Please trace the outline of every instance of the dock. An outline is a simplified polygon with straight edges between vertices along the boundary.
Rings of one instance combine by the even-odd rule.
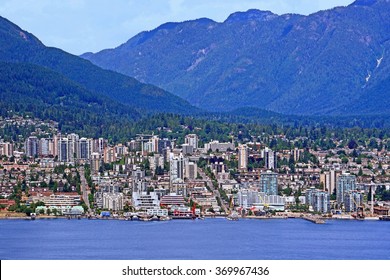
[[[324,224],[325,222],[323,218],[322,217],[314,216],[303,216],[302,218],[308,221],[312,222],[316,224]]]

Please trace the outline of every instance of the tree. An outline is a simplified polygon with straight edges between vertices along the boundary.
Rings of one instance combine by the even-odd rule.
[[[287,196],[291,196],[293,190],[291,189],[293,188],[288,187],[284,189],[283,188],[282,193]]]
[[[57,216],[58,212],[58,211],[55,207],[52,212],[53,212],[54,216]]]
[[[28,208],[26,208],[25,212],[27,216],[30,216],[33,211],[32,210],[29,206]]]
[[[46,212],[47,215],[51,215],[51,211],[49,207]]]
[[[351,139],[348,143],[348,148],[351,149],[355,149],[359,146],[358,145],[355,140]]]

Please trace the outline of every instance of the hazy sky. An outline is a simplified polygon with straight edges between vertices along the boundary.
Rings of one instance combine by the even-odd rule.
[[[354,0],[53,0],[0,0],[0,15],[8,19],[38,37],[45,45],[57,47],[77,55],[89,51],[95,52],[107,48],[113,48],[125,42],[139,32],[153,29],[166,22],[173,21],[181,21],[207,17],[219,22],[223,21],[233,12],[251,9],[269,10],[277,14],[296,13],[307,15],[314,12],[339,6],[345,6],[351,4]]]

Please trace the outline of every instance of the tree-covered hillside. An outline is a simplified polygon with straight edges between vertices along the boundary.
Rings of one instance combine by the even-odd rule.
[[[99,66],[132,76],[140,80],[157,85],[186,99],[196,106],[214,111],[226,111],[242,107],[256,107],[286,114],[317,115],[351,115],[390,114],[390,102],[388,82],[390,70],[390,30],[388,22],[390,17],[390,2],[386,0],[359,0],[346,7],[340,7],[305,16],[293,14],[277,15],[270,12],[252,10],[234,13],[221,23],[206,19],[164,24],[154,30],[140,33],[119,47],[102,51],[95,54],[87,53],[82,56]]]
[[[140,113],[131,107],[119,103],[104,96],[92,93],[58,73],[42,67],[30,64],[8,63],[0,62],[0,116],[4,117],[11,116],[15,113],[26,116],[35,117],[44,120],[53,120],[59,123],[59,130],[66,132],[77,132],[83,134],[97,137],[104,136],[108,138],[117,137],[125,134],[131,123],[141,118]]]
[[[189,103],[178,97],[155,86],[141,83],[135,79],[112,71],[104,70],[81,58],[67,53],[59,49],[46,47],[33,35],[21,29],[10,21],[0,17],[0,61],[11,62],[29,63],[46,67],[59,73],[83,87],[92,93],[102,95],[119,102],[147,112],[172,112],[179,113],[184,112],[191,113],[199,111],[197,108],[192,107]]]

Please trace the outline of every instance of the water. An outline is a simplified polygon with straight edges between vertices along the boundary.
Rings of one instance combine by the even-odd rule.
[[[62,259],[112,260],[169,259],[179,260],[184,259],[229,259],[234,260],[255,259],[276,260],[281,259],[312,260],[316,259],[323,260],[349,259],[356,260],[368,259],[375,260],[390,260],[390,222],[368,221],[348,221],[328,220],[326,224],[320,225],[299,219],[240,220],[235,222],[217,218],[201,220],[178,220],[162,222],[148,222],[107,220],[67,220],[63,219],[30,221],[22,220],[0,220],[0,259]]]

